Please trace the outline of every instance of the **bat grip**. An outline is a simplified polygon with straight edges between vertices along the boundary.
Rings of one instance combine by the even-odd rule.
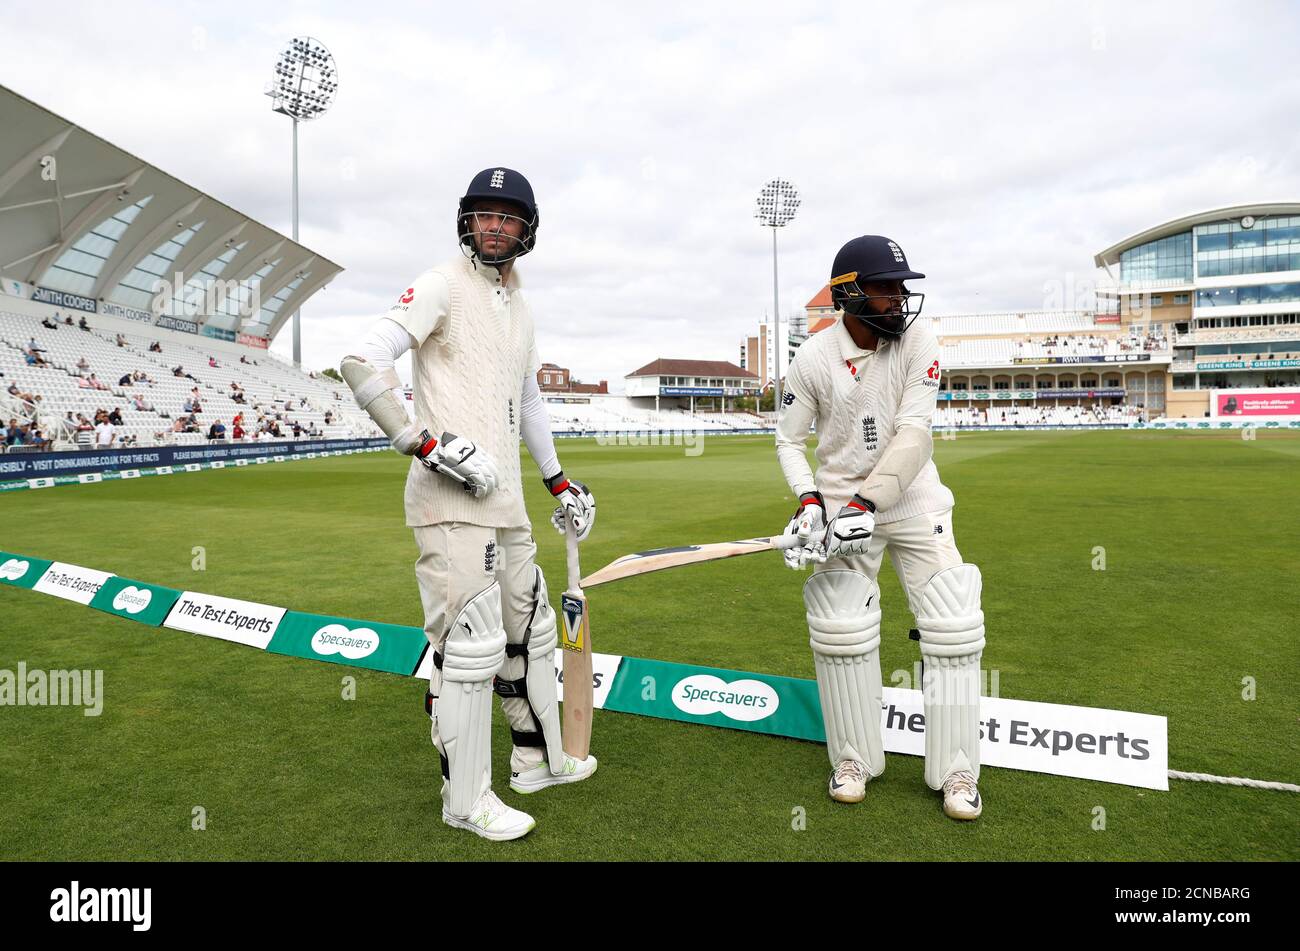
[[[771,536],[768,540],[774,549],[779,550],[786,550],[791,548],[798,547],[801,543],[797,535],[784,535]]]
[[[582,596],[578,546],[576,532],[571,520],[566,519],[566,543],[568,586],[568,593],[578,596]]]

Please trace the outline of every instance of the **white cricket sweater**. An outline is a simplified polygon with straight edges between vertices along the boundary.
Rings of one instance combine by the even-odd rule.
[[[829,519],[857,492],[901,426],[931,427],[939,381],[939,346],[928,323],[914,322],[899,341],[880,340],[876,351],[861,350],[854,342],[841,320],[802,343],[788,371],[776,440],[778,456],[788,483],[797,496],[815,489],[823,494]],[[953,493],[940,481],[934,462],[930,459],[894,506],[876,513],[876,520],[883,524],[953,507]],[[818,467],[814,478],[804,452],[809,426],[815,419],[818,438],[816,453]]]
[[[469,439],[495,459],[500,480],[495,490],[483,498],[474,498],[453,480],[429,471],[413,457],[405,488],[406,523],[412,527],[455,521],[490,527],[515,527],[529,525],[524,504],[520,468],[521,387],[526,376],[534,376],[539,367],[531,315],[519,287],[517,268],[512,268],[510,280],[503,285],[498,270],[461,257],[424,272],[402,296],[387,316],[407,329],[417,346],[411,358],[415,419],[437,437],[446,432]]]

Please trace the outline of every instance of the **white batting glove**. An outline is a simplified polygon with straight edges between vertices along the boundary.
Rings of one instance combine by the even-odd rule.
[[[824,561],[825,557],[821,549],[826,526],[824,500],[819,492],[809,492],[800,496],[800,505],[792,517],[783,535],[798,537],[799,541],[797,546],[787,549],[783,553],[786,566],[794,570],[802,570],[808,563]]]
[[[851,499],[827,525],[824,535],[824,554],[826,559],[865,554],[875,527],[872,503],[855,494]]]
[[[562,471],[550,478],[543,480],[548,489],[560,504],[552,514],[551,522],[560,534],[567,533],[567,523],[572,522],[577,540],[584,541],[592,529],[596,512],[596,503],[593,495],[583,483],[567,478]]]
[[[485,497],[495,489],[499,481],[497,464],[486,451],[480,449],[470,440],[444,432],[440,440],[434,440],[426,431],[421,434],[421,445],[414,455],[430,470],[447,476],[460,483],[465,490],[477,498]]]

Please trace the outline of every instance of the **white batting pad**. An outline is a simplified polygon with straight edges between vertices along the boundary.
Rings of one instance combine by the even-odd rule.
[[[803,588],[818,687],[827,737],[828,754],[833,766],[846,758],[861,761],[873,778],[883,772],[885,764],[881,727],[882,688],[879,655],[881,613],[877,586],[861,572],[847,569],[831,569],[814,573]]]
[[[925,719],[925,780],[929,787],[938,791],[949,774],[964,769],[978,778],[980,761],[980,660],[985,641],[981,600],[982,582],[979,569],[973,564],[963,564],[935,573],[923,592],[917,618],[924,669],[922,690]]]
[[[456,618],[446,641],[442,672],[442,686],[436,709],[438,735],[448,762],[447,788],[444,792],[444,805],[453,816],[467,818],[474,804],[491,786],[490,743],[493,679],[503,664],[507,639],[503,627],[499,585],[494,582],[469,602]]]

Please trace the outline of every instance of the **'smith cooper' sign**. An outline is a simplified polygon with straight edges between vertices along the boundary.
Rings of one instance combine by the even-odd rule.
[[[113,303],[105,302],[101,308],[101,313],[106,316],[146,323],[153,323],[155,315],[150,312],[126,307]]]
[[[33,291],[31,299],[36,302],[49,304],[60,307],[92,313],[97,313],[97,303],[95,299],[49,288],[36,286]]]
[[[162,315],[157,318],[156,326],[162,328],[193,334],[199,334],[199,326],[197,322],[169,315]]]

